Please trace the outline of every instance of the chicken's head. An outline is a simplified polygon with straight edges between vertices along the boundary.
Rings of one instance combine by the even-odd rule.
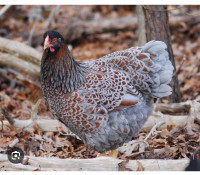
[[[53,54],[57,52],[61,46],[61,42],[64,42],[64,38],[57,32],[52,30],[48,30],[50,31],[45,32],[43,36],[44,40],[44,50],[46,53]]]

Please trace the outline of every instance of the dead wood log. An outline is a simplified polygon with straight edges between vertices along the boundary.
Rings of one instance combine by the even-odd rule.
[[[4,66],[8,66],[10,67],[19,69],[27,73],[32,76],[37,77],[39,77],[40,73],[40,68],[39,66],[28,61],[26,61],[20,58],[15,56],[8,53],[0,53],[0,65]],[[1,40],[0,42],[1,44]],[[28,58],[28,55],[27,56]]]
[[[7,156],[6,154],[0,154],[0,160],[1,170],[16,170],[31,171],[35,170],[50,171],[55,170],[59,171],[63,170],[68,171],[119,171],[119,164],[124,160],[114,159],[110,157],[103,157],[91,159],[61,159],[52,157],[48,157],[46,158],[42,157],[24,156],[29,158],[28,163],[28,165],[18,164],[13,164],[8,161]],[[131,170],[135,171],[139,168],[138,167],[137,161],[139,161],[142,165],[144,167],[144,171],[183,171],[185,168],[189,163],[189,159],[172,160],[152,159],[143,159],[145,160],[130,160],[126,163],[124,168],[127,168]]]
[[[156,111],[160,111],[160,112],[169,114],[174,113],[172,114],[179,113],[186,113],[191,116],[190,118],[194,117],[193,118],[193,119],[200,123],[200,96],[199,96],[194,100],[189,100],[185,102],[178,103],[164,104],[157,104],[155,108]]]
[[[161,129],[167,128],[168,125],[172,125],[172,124],[179,128],[179,127],[181,128],[185,126],[187,122],[187,120],[189,116],[185,115],[180,116],[176,116],[166,115],[165,118],[165,124],[162,125],[158,128]],[[152,128],[155,125],[161,121],[163,119],[160,117],[150,116],[147,121],[142,128],[141,131],[144,131],[149,132]]]
[[[66,38],[67,42],[71,43],[72,42],[86,36],[91,35],[105,33],[120,31],[127,30],[132,30],[136,29],[137,25],[137,18],[134,16],[126,16],[128,17],[124,17],[112,19],[104,19],[84,20],[80,20],[79,18],[75,17],[70,19],[64,24],[58,28],[54,28],[54,30],[56,30],[63,35],[64,38]],[[37,45],[42,43],[42,34],[46,31],[42,30],[44,31],[40,31],[40,33],[35,35],[33,38],[33,42],[36,46]]]
[[[199,11],[195,11],[193,12],[189,15],[183,14],[185,15],[173,15],[169,13],[169,22],[170,26],[174,28],[176,27],[183,26],[183,23],[185,23],[188,27],[189,28],[200,23],[200,19],[199,16],[194,16],[199,13]]]
[[[160,111],[160,112],[168,114],[171,113],[186,113],[188,114],[190,110],[190,106],[191,108],[190,104],[183,102],[181,103],[177,103],[163,104],[161,103],[156,105],[156,111]]]
[[[61,33],[62,33],[65,38],[70,42],[76,39],[78,39],[84,36],[103,33],[120,31],[125,30],[132,30],[136,29],[137,25],[137,19],[136,17],[128,16],[126,17],[119,18],[113,19],[104,19],[106,20],[99,19],[101,20],[84,21],[76,19],[71,19],[69,22],[70,26],[69,24],[67,28],[65,24],[63,27],[59,27],[57,30]]]
[[[33,48],[25,44],[21,43],[17,41],[7,39],[0,37],[0,52],[10,53],[8,54],[13,55],[15,55],[14,56],[25,60],[26,61],[37,65],[40,66],[41,56],[42,58],[42,53],[39,52]]]
[[[35,121],[43,131],[49,131],[58,132],[58,128],[59,128],[63,125],[57,120],[41,119],[37,119],[39,120],[35,120]],[[33,125],[33,121],[32,119],[26,120],[22,120],[14,119],[15,122],[14,122],[13,126],[17,128],[21,128],[24,127],[24,130],[31,131],[33,131],[34,130]],[[10,125],[8,121],[4,120],[3,122],[4,124],[4,128],[6,125]],[[0,128],[2,127],[0,123]]]

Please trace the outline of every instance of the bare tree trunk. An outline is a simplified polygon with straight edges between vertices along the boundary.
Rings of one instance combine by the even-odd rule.
[[[136,8],[138,23],[138,42],[139,46],[143,46],[146,42],[146,38],[145,23],[145,18],[143,9],[141,5],[137,5]]]
[[[153,40],[157,40],[164,41],[167,45],[167,51],[168,49],[170,59],[175,69],[174,71],[176,71],[175,63],[174,58],[173,52],[171,44],[170,32],[168,18],[167,6],[161,5],[157,6],[146,6],[143,8],[144,10],[146,26],[146,33],[147,41]],[[172,95],[170,96],[169,97],[170,102],[180,102],[181,100],[181,96],[180,89],[177,75],[176,72],[172,79],[171,84],[173,91]]]

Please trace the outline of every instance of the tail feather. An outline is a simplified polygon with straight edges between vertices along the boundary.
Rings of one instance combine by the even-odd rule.
[[[152,60],[154,63],[153,67],[152,65],[151,68],[151,72],[150,76],[152,79],[154,83],[151,88],[151,96],[155,98],[159,98],[170,95],[172,92],[172,90],[170,86],[168,85],[167,84],[171,81],[174,68],[172,65],[171,61],[169,60],[169,56],[167,51],[165,50],[167,47],[165,43],[161,41],[151,41],[146,44],[142,47],[143,52],[150,52],[157,56],[152,58]]]
[[[153,53],[155,53],[159,51],[160,50],[165,50],[167,47],[165,43],[161,41],[157,41],[153,40],[151,41],[150,41],[143,46],[143,50],[144,52],[149,51]]]

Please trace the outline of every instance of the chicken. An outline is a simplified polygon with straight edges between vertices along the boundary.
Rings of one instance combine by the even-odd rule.
[[[171,81],[173,70],[174,69],[169,59],[165,43],[160,41],[151,41],[147,43],[142,47],[132,47],[128,49],[115,52],[107,55],[96,60],[85,62],[79,62],[74,59],[67,47],[61,34],[52,30],[47,32],[43,35],[44,41],[44,50],[41,63],[41,71],[40,76],[42,93],[54,117],[64,124],[74,133],[80,137],[84,143],[100,153],[109,150],[113,150],[123,145],[123,143],[130,141],[139,133],[140,129],[144,124],[152,110],[152,98],[159,98],[170,95],[172,92],[171,88],[167,84]]]

